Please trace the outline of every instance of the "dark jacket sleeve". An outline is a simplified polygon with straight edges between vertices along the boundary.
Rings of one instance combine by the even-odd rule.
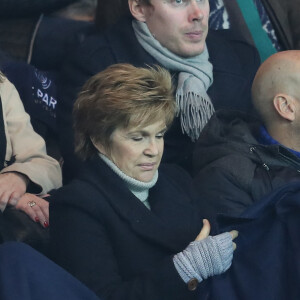
[[[55,208],[51,207],[51,229],[50,233],[55,261],[84,283],[100,297],[109,300],[136,300],[140,299],[147,300],[160,299],[169,300],[195,299],[196,294],[190,292],[183,281],[178,274],[174,266],[171,254],[153,265],[149,266],[145,265],[145,271],[129,280],[125,280],[120,273],[117,261],[112,246],[112,238],[105,225],[96,220],[90,215],[78,209],[56,205]]]

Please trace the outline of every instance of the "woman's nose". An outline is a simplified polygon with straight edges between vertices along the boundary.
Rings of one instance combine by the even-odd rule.
[[[159,154],[159,146],[157,141],[150,141],[148,145],[147,146],[147,147],[144,152],[146,155],[155,156]]]

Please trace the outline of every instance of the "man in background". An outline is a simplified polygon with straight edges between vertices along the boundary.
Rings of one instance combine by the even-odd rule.
[[[210,219],[215,218],[220,213],[233,216],[238,216],[249,207],[259,201],[273,190],[293,181],[299,181],[300,177],[300,50],[290,50],[276,53],[263,63],[256,74],[252,88],[253,102],[261,120],[256,119],[249,115],[232,111],[219,111],[213,116],[200,136],[194,153],[193,162],[195,169],[194,185],[197,190],[199,199],[198,203],[204,215]]]

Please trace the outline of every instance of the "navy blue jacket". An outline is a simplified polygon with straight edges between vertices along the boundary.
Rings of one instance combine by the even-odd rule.
[[[0,300],[14,300],[18,299],[27,300],[65,300],[69,299],[76,300],[102,300],[80,282],[60,267],[32,248],[25,244],[17,242],[8,242],[0,245]]]
[[[116,63],[130,63],[136,66],[142,66],[158,64],[154,57],[147,53],[138,42],[133,31],[130,18],[122,20],[102,34],[93,31],[88,34],[83,42],[69,56],[62,69],[60,102],[57,115],[61,149],[64,160],[64,178],[72,177],[75,173],[78,163],[74,163],[71,111],[77,94],[85,81],[93,75]],[[252,81],[259,64],[259,59],[256,49],[246,43],[229,31],[222,31],[208,32],[207,44],[211,62],[213,66],[214,81],[208,92],[216,109],[223,108],[233,108],[250,112],[252,109],[250,92]],[[165,137],[165,153],[163,158],[164,162],[179,164],[189,171],[191,170],[191,155],[194,145],[188,136],[182,133],[179,118],[176,118],[172,127]]]
[[[239,218],[231,218],[220,220],[222,230],[238,229],[240,235],[236,240],[237,246],[232,265],[228,272],[220,276],[211,278],[211,291],[210,300],[226,299],[235,300],[262,300],[271,299],[273,300],[300,299],[300,228],[300,183],[292,183],[280,188],[251,207]]]
[[[181,169],[176,166],[160,166],[157,184],[149,191],[149,200],[151,211],[147,209],[145,205],[131,193],[123,180],[110,169],[98,156],[93,160],[85,163],[84,168],[80,177],[61,189],[52,197],[50,205],[50,237],[53,259],[104,299],[142,299],[147,300],[160,299],[169,300],[195,299],[196,293],[188,290],[187,286],[178,274],[173,263],[173,255],[185,249],[188,244],[195,239],[202,227],[202,219],[192,205],[192,193],[190,196],[190,177]],[[204,282],[198,286],[203,287]]]

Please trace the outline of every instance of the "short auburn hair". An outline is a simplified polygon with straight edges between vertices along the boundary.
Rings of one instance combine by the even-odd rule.
[[[75,151],[80,158],[85,160],[97,154],[98,150],[94,146],[93,142],[101,143],[106,149],[109,149],[111,136],[115,129],[120,128],[125,128],[137,126],[147,126],[160,120],[164,120],[167,127],[171,125],[175,114],[176,106],[173,94],[172,80],[169,72],[161,67],[157,66],[144,68],[138,67],[128,64],[115,64],[90,78],[83,87],[74,105],[73,114],[73,120],[75,139]]]

